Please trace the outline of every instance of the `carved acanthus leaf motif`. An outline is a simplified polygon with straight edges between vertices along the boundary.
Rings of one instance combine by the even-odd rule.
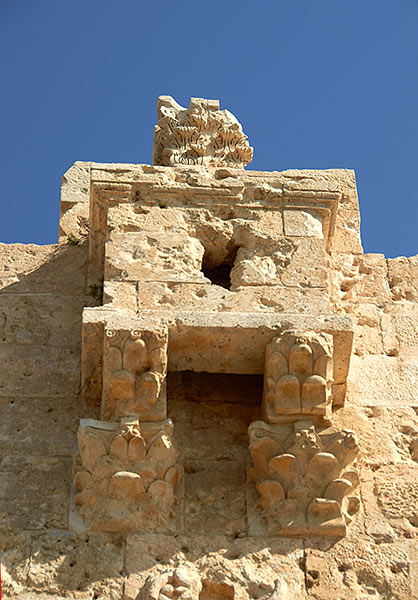
[[[323,333],[307,332],[303,334],[293,331],[287,331],[273,340],[267,347],[265,371],[265,381],[263,399],[263,416],[270,423],[289,422],[308,416],[329,417],[332,403],[331,392],[333,377],[333,362],[332,358],[333,348],[332,336]]]
[[[158,100],[158,124],[155,128],[153,154],[153,165],[172,166],[178,164],[192,165],[244,167],[252,160],[253,150],[250,146],[240,124],[234,116],[227,110],[219,111],[219,101],[196,98],[192,98],[188,109],[182,108],[171,96],[160,96]]]
[[[181,470],[177,462],[177,454],[172,443],[171,436],[173,427],[171,421],[138,425],[139,421],[125,419],[117,430],[100,429],[100,421],[96,427],[80,425],[78,435],[79,449],[80,453],[75,462],[74,471],[74,485],[79,491],[75,499],[76,504],[80,506],[80,511],[91,528],[112,531],[144,528],[153,530],[158,527],[167,527],[173,512],[173,506],[175,502],[175,489],[181,478]]]
[[[165,395],[164,384],[167,367],[167,336],[159,332],[133,330],[129,332],[124,331],[112,331],[112,335],[106,337],[106,344],[104,358],[104,389],[102,409],[103,418],[113,420],[128,415],[136,415],[142,420],[160,420],[165,418]]]
[[[250,451],[254,465],[249,474],[250,481],[255,484],[260,499],[258,504],[266,521],[269,533],[284,535],[325,535],[336,536],[345,534],[347,525],[351,522],[353,513],[358,510],[359,502],[353,494],[359,482],[357,472],[352,466],[358,452],[358,448],[355,434],[348,430],[318,429],[311,423],[305,421],[297,422],[293,425],[270,425],[259,421],[251,424],[249,428]]]

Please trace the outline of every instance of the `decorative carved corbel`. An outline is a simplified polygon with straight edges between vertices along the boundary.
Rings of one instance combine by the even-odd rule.
[[[177,461],[177,453],[173,447],[172,438],[173,425],[171,420],[155,423],[140,423],[137,419],[125,418],[119,423],[101,422],[90,419],[82,420],[78,432],[78,441],[79,453],[74,464],[74,484],[79,492],[75,498],[76,505],[80,506],[80,512],[90,529],[109,531],[144,530],[169,530],[174,514],[173,508],[176,502],[176,488],[182,476],[182,471]]]

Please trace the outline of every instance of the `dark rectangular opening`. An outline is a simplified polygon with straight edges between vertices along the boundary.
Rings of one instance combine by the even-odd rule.
[[[246,469],[249,462],[248,439],[248,427],[250,423],[261,418],[261,405],[263,376],[184,371],[168,372],[167,383],[168,416],[174,421],[174,441],[184,467],[185,530],[190,534],[241,535],[245,530],[245,495]]]

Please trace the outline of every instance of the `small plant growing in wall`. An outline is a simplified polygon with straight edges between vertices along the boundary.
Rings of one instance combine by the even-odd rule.
[[[79,245],[81,240],[71,233],[70,233],[67,235],[66,242],[69,245]]]
[[[99,302],[102,302],[103,295],[104,279],[102,278],[101,282],[97,284],[91,284],[89,288],[89,295]]]

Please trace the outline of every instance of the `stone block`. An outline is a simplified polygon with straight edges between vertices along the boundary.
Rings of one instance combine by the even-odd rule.
[[[34,593],[47,592],[55,598],[62,594],[65,598],[96,598],[100,600],[117,600],[121,598],[124,578],[123,569],[124,541],[120,537],[101,533],[82,534],[78,536],[67,531],[52,531],[41,535],[33,536],[31,546],[31,559],[28,571],[26,587]]]
[[[391,542],[398,539],[415,537],[417,524],[416,506],[418,501],[418,465],[412,461],[386,465],[382,465],[377,469],[365,470],[362,477],[362,494],[364,498],[365,526],[367,534],[378,542]]]
[[[367,302],[377,304],[383,304],[391,301],[391,295],[388,283],[386,261],[383,254],[369,254],[357,256],[351,254],[340,258],[339,265],[343,275],[343,279],[340,283],[340,296],[342,300],[352,302]]]
[[[103,295],[103,305],[114,307],[125,310],[136,311],[137,309],[137,284],[133,282],[107,281],[104,282]],[[160,286],[165,284],[156,284]],[[144,284],[141,283],[142,288]]]
[[[205,282],[204,274],[200,271],[204,252],[203,246],[196,238],[192,238],[184,233],[153,231],[155,232],[111,233],[110,240],[106,245],[105,266],[105,279],[116,279],[136,281],[178,281]]]
[[[52,245],[38,246],[31,244],[0,244],[0,293],[15,294],[39,294],[80,295],[89,294],[91,290],[86,287],[86,273],[88,249],[85,242],[78,245],[64,244],[57,246]]]
[[[4,598],[9,598],[16,597],[20,598],[24,597],[25,584],[30,558],[30,536],[27,534],[4,529],[0,529],[1,576],[1,591]]]
[[[418,437],[418,417],[413,407],[395,407],[391,408],[379,406],[368,407],[359,405],[354,397],[353,404],[347,402],[344,411],[337,411],[333,417],[334,426],[344,429],[353,428],[358,436],[361,459],[362,464],[373,470],[377,469],[382,464],[407,463],[411,464],[412,459],[418,463],[418,458],[415,454],[415,444]]]
[[[352,323],[348,317],[338,316],[303,315],[260,313],[189,313],[185,312],[176,314],[175,327],[169,326],[169,344],[170,370],[177,371],[191,370],[196,371],[251,374],[264,373],[265,346],[277,335],[287,329],[320,331],[333,334],[334,340],[334,383],[345,383],[349,366],[352,340]],[[142,317],[145,321],[153,314],[142,311]]]
[[[350,169],[330,169],[318,170],[306,169],[302,170],[294,169],[289,169],[279,173],[286,189],[294,191],[304,191],[308,190],[334,192],[339,192],[343,195],[340,201],[341,208],[353,210],[358,210],[358,203],[355,171]]]
[[[418,358],[416,354],[399,357],[378,356],[368,355],[361,357],[353,356],[351,360],[347,391],[348,397],[356,400],[360,405],[371,406],[399,407],[404,406],[418,406],[418,392],[416,384],[418,376]]]
[[[313,238],[299,238],[291,242],[295,244],[295,249],[288,264],[283,267],[280,274],[280,278],[283,285],[287,286],[306,287],[315,287],[324,288],[328,286],[328,273],[329,261],[328,256],[325,252],[322,239]]]
[[[370,302],[365,303],[361,302],[358,303],[344,302],[343,307],[344,311],[353,319],[354,327],[353,350],[356,355],[361,356],[368,354],[380,354],[384,353],[390,344],[389,340],[385,340],[385,328],[381,326],[384,315],[381,310],[374,304]]]
[[[395,303],[387,309],[388,311],[382,318],[382,331],[385,344],[385,348],[389,354],[410,354],[415,355],[418,351],[418,304],[406,301]]]
[[[417,256],[405,257],[399,257],[387,260],[388,276],[389,284],[394,300],[407,300],[417,302],[418,300],[418,254]]]
[[[67,171],[62,177],[59,229],[59,243],[66,243],[69,235],[77,239],[88,234],[89,214],[90,182],[90,178],[91,162],[86,162],[76,161]]]
[[[238,251],[236,260],[231,275],[232,289],[242,286],[263,285],[281,285],[289,287],[328,287],[328,257],[325,252],[323,240],[314,238],[283,238],[268,240],[264,243],[260,240],[251,247],[241,247]]]
[[[149,309],[174,310],[191,310],[217,312],[233,311],[238,312],[248,311],[261,312],[276,312],[326,314],[330,312],[328,294],[326,288],[305,288],[285,287],[281,285],[245,286],[237,288],[232,291],[216,285],[158,282],[142,282],[138,287],[138,310],[145,308]]]
[[[306,540],[306,585],[308,592],[308,597],[317,600],[344,600],[361,599],[369,597],[384,598],[393,598],[399,600],[408,600],[414,597],[412,572],[415,560],[414,555],[417,550],[416,540],[409,540],[398,543],[384,543],[376,544],[365,536],[361,536],[356,539],[344,539],[326,545],[320,540],[316,541]]]
[[[176,536],[178,537],[130,534],[127,539],[126,566],[128,577],[125,589],[126,600],[136,600],[140,591],[145,592],[150,581],[154,581],[162,573],[167,573],[176,568],[181,568],[185,575],[184,581],[189,583],[195,573],[200,576],[202,587],[201,598],[223,600],[234,598],[247,598],[250,594],[261,598],[268,595],[284,598],[307,599],[304,586],[304,573],[300,567],[303,554],[302,541],[290,539],[283,540],[260,538],[234,538],[213,533],[212,535]]]
[[[109,206],[108,217],[107,217],[110,230],[115,234],[125,232],[130,232],[139,231],[152,233],[156,231],[163,232],[173,230],[186,233],[187,231],[186,219],[188,214],[187,210],[180,206],[168,206],[164,207],[156,205],[136,206],[131,203],[123,203],[113,206]]]
[[[244,532],[245,525],[245,472],[243,463],[234,461],[188,460],[185,465],[185,530],[191,534],[224,534],[236,536]]]
[[[0,464],[0,523],[4,527],[23,529],[66,528],[67,522],[70,466],[68,460],[52,457],[41,457],[25,455],[11,455],[3,458]],[[16,511],[16,499],[19,499],[19,507]]]
[[[322,219],[320,214],[314,211],[292,210],[285,208],[283,213],[284,225],[284,231],[286,236],[307,237],[312,237],[320,239],[323,239],[322,223]]]
[[[363,254],[363,251],[360,232],[360,215],[358,210],[339,208],[337,215],[331,249],[332,252],[359,254]]]
[[[80,413],[86,414],[85,408],[79,397],[47,398],[0,398],[0,410],[2,417],[0,424],[0,454],[3,455],[24,453],[33,455],[56,456],[72,456],[75,448],[76,434],[78,428]]]
[[[76,348],[48,347],[40,345],[19,345],[19,346],[0,344],[0,397],[66,397],[78,395],[80,386],[80,375],[79,350]],[[12,372],[14,377],[9,377]]]
[[[81,318],[83,307],[94,302],[91,297],[87,297],[52,295],[28,295],[2,294],[0,298],[0,343],[11,344],[39,344],[45,346],[71,346],[78,347],[81,342]]]

